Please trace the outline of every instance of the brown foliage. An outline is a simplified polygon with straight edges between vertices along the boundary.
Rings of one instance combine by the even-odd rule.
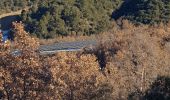
[[[0,47],[1,51],[0,66],[0,71],[1,75],[0,88],[1,99],[38,99],[42,100],[71,99],[98,99],[111,98],[112,92],[112,87],[109,83],[105,82],[106,80],[102,74],[98,70],[98,64],[96,61],[96,57],[92,55],[82,55],[79,59],[75,53],[59,53],[55,55],[49,56],[40,56],[37,50],[39,43],[35,39],[30,37],[23,29],[22,23],[13,23],[14,27],[15,34],[15,38],[13,43],[8,42]],[[11,53],[16,50],[20,52],[17,54]],[[103,90],[106,91],[107,92],[103,92]]]
[[[0,75],[1,81],[1,88],[0,90],[3,95],[0,99],[9,99],[7,100],[16,99],[28,99],[37,98],[42,99],[40,98],[46,99],[53,98],[49,96],[52,94],[50,93],[51,89],[49,85],[51,81],[51,75],[48,69],[47,69],[42,65],[41,60],[38,55],[35,51],[38,47],[38,44],[35,39],[32,38],[24,31],[22,23],[13,23],[15,32],[15,39],[14,43],[6,42],[8,43],[2,44],[1,43],[0,52],[0,67],[1,77]],[[17,54],[13,54],[12,52],[16,51],[17,50],[20,52]]]
[[[94,99],[110,98],[112,91],[112,86],[107,83],[105,78],[104,77],[98,70],[98,64],[96,61],[96,57],[92,55],[83,55],[79,58],[77,58],[76,54],[72,53],[60,53],[56,55],[47,59],[50,59],[48,60],[49,64],[51,67],[52,74],[56,84],[55,89],[57,93],[58,94],[59,94],[61,99],[71,99],[75,100],[82,99]],[[104,90],[106,90],[107,91],[103,93]]]
[[[159,76],[170,76],[169,72],[170,70],[170,62],[169,47],[166,45],[169,45],[168,38],[170,34],[170,33],[167,26],[155,26],[157,27],[141,26],[135,27],[131,24],[126,23],[126,27],[127,26],[131,28],[122,28],[122,30],[118,30],[117,28],[114,28],[110,31],[101,35],[99,40],[103,41],[101,42],[102,45],[97,48],[97,52],[102,50],[106,56],[106,62],[105,72],[111,84],[115,84],[113,86],[113,98],[118,99],[127,99],[127,97],[130,92],[139,91],[139,93],[144,93],[149,87],[154,80],[155,79]]]
[[[152,83],[156,80],[158,76],[165,76],[170,77],[170,68],[169,41],[170,31],[167,26],[162,25],[158,26],[151,27],[147,26],[140,26],[136,27],[125,20],[125,24],[121,29],[115,27],[109,31],[99,35],[99,44],[96,48],[90,47],[84,48],[84,51],[79,53],[75,52],[60,52],[54,55],[47,55],[49,56],[41,55],[41,57],[37,51],[39,44],[35,39],[30,37],[23,29],[22,23],[14,23],[15,37],[16,37],[14,43],[7,42],[6,44],[1,44],[0,49],[0,95],[1,99],[35,99],[50,100],[73,99],[78,100],[82,99],[109,100],[144,99],[148,99],[148,95],[151,97],[155,88]],[[13,55],[10,53],[16,49],[20,51],[19,55]],[[99,70],[100,66],[104,68],[104,70]],[[166,83],[164,83],[165,87],[162,89],[167,89]],[[170,95],[166,92],[168,91],[164,91],[166,95]]]

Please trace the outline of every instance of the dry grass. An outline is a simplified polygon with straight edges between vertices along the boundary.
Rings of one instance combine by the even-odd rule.
[[[57,43],[64,42],[68,42],[79,41],[92,40],[96,40],[96,35],[93,35],[89,36],[68,36],[64,37],[60,36],[53,39],[39,39],[39,41],[41,45],[45,45]]]

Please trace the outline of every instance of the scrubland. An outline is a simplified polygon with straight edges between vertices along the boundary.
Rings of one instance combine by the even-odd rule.
[[[35,39],[29,36],[29,34],[25,32],[21,23],[14,23],[15,39],[11,46],[10,42],[3,44],[1,42],[0,51],[0,99],[18,99],[29,100],[33,99],[40,100],[59,100],[64,99],[82,100],[82,99],[91,100],[151,100],[155,99],[160,100],[166,100],[170,99],[170,31],[170,27],[167,25],[149,26],[145,25],[135,26],[127,21],[122,21],[121,27],[114,25],[113,28],[106,32],[101,33],[97,37],[100,43],[95,48],[87,47],[80,52],[61,52],[51,55],[40,55],[38,51],[39,42]],[[10,51],[17,49],[21,51],[21,55],[11,55]]]

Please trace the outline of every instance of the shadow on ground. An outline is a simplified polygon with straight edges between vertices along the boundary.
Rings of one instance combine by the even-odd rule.
[[[141,6],[137,5],[140,1],[136,0],[124,0],[124,1],[119,8],[120,9],[115,10],[117,11],[112,12],[112,18],[116,20],[123,18],[129,19],[133,19],[131,18],[138,15],[138,10],[141,9],[145,9],[140,7],[143,7],[143,4],[142,6],[140,5]]]
[[[17,15],[13,16],[8,16],[0,19],[0,23],[1,27],[0,28],[3,30],[9,30],[11,28],[13,20],[14,21],[20,21],[20,17]]]
[[[170,100],[170,77],[166,77],[163,76],[159,77],[153,82],[154,83],[150,86],[150,90],[149,88],[145,93],[135,92],[130,94],[128,99],[131,100]]]

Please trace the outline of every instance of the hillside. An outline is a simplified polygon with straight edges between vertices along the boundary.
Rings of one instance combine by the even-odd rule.
[[[45,38],[45,39],[58,37],[59,36],[81,35],[88,35],[97,34],[107,30],[112,26],[111,24],[113,20],[114,20],[118,21],[123,19],[127,19],[131,21],[136,24],[147,24],[154,25],[162,23],[166,24],[169,22],[170,16],[170,2],[166,0],[134,0],[104,0],[106,1],[101,0],[95,1],[97,0],[70,0],[64,1],[56,0],[58,1],[52,0],[45,0],[42,2],[37,2],[37,5],[32,7],[28,12],[23,12],[21,16],[22,20],[26,25],[26,30],[30,32],[32,34],[40,38]]]
[[[31,6],[33,3],[34,2],[37,0],[24,0],[24,3],[23,0],[1,0],[0,5],[0,15],[8,13],[17,11],[22,9],[28,6]]]
[[[12,39],[2,43],[3,38],[3,34],[0,34],[0,100],[82,100],[170,100],[170,17],[170,0],[25,0],[25,2],[22,0],[1,0],[0,5],[0,12],[8,14],[1,14],[0,16],[8,16],[0,20],[3,23],[2,30],[10,29]],[[23,21],[17,22],[16,16],[12,16],[17,13],[21,13],[18,17]],[[30,8],[27,10],[21,10],[24,6]],[[7,13],[16,11],[20,11],[15,13]]]
[[[19,10],[14,12],[3,14],[0,15],[0,19],[5,17],[10,16],[20,15],[22,11],[23,10]]]
[[[112,27],[112,23],[114,19],[120,26],[122,24],[118,23],[123,19],[127,19],[137,25],[140,24],[145,24],[156,25],[161,23],[166,24],[169,22],[170,16],[170,2],[167,0],[134,0],[104,0],[106,1],[101,0],[95,1],[97,0],[68,0],[64,1],[58,0],[42,0],[44,1],[36,0],[27,0],[26,2],[22,2],[19,0],[11,0],[9,1],[3,1],[0,3],[2,8],[2,10],[6,10],[11,9],[10,11],[15,11],[19,9],[22,9],[29,6],[31,8],[27,11],[23,11],[20,17],[25,24],[25,30],[32,34],[30,35],[36,36],[39,38],[47,39],[54,38],[62,36],[73,36],[77,35],[77,36],[97,34],[106,31]],[[11,14],[13,13],[8,13]]]
[[[43,100],[68,99],[99,99],[103,100],[107,98],[109,100],[118,100],[122,99],[125,100],[130,99],[135,100],[139,99],[150,100],[154,99],[163,100],[168,100],[170,97],[169,82],[170,72],[169,74],[170,68],[169,41],[170,31],[168,26],[151,27],[147,26],[140,26],[136,27],[132,24],[124,21],[123,29],[121,30],[114,28],[109,32],[104,33],[99,35],[99,40],[102,42],[94,49],[83,48],[85,49],[80,52],[60,52],[52,55],[46,56],[40,55],[37,51],[39,46],[39,42],[35,39],[30,37],[28,33],[25,32],[22,23],[14,23],[15,38],[13,43],[13,47],[11,48],[9,40],[6,44],[1,44],[0,49],[0,73],[1,71],[0,78],[0,99],[39,99]],[[11,55],[10,51],[16,49],[21,51],[21,55],[15,56]]]
[[[113,17],[115,19],[121,18],[130,20],[135,23],[139,24],[143,23],[144,24],[154,24],[161,23],[161,22],[166,24],[167,23],[169,22],[170,18],[170,1],[168,0],[127,0],[127,1],[125,0],[121,6],[117,11],[113,12],[112,18]]]
[[[96,34],[100,32],[108,30],[111,24],[111,16],[113,11],[121,4],[121,0],[113,0],[115,1],[109,0],[97,0],[99,1],[93,0],[68,0],[64,1],[58,0],[44,0],[41,2],[39,2],[37,6],[33,6],[28,12],[23,12],[21,15],[22,20],[26,25],[25,29],[31,33],[31,34],[35,35],[40,38],[46,38],[46,39],[50,38],[54,38],[58,36],[80,35],[87,35]]]

